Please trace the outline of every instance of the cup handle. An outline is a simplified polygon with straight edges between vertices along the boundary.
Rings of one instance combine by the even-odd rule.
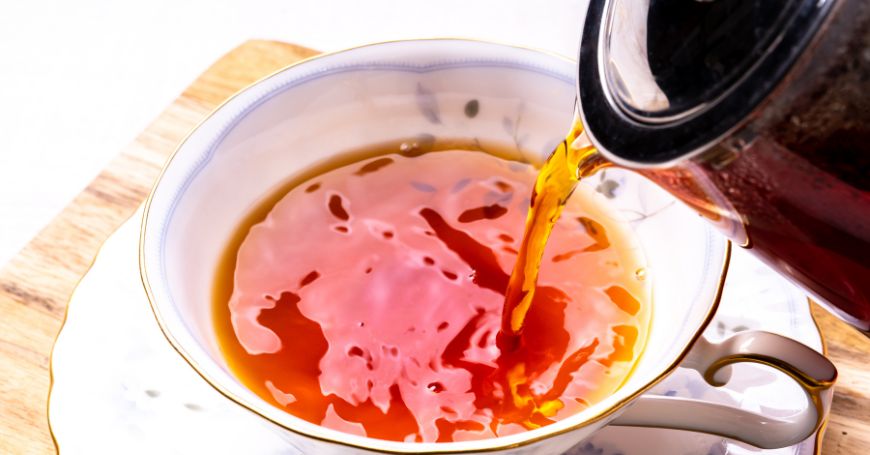
[[[699,400],[676,397],[642,395],[623,413],[609,424],[619,426],[652,427],[693,431],[719,435],[766,449],[786,447],[804,440],[817,431],[829,409],[830,397],[837,374],[835,366],[821,354],[797,341],[772,333],[760,331],[749,331],[736,334],[717,344],[702,338],[698,340],[681,366],[696,369],[712,387],[723,386],[731,377],[731,364],[742,362],[755,362],[775,368],[787,374],[800,385],[807,395],[810,405],[805,409],[787,418],[774,418],[726,405]]]

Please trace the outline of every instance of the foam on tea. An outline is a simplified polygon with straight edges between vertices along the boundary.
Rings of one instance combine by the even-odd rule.
[[[272,404],[310,422],[349,433],[398,441],[457,441],[502,436],[536,428],[570,416],[611,394],[625,381],[643,347],[650,313],[650,287],[637,272],[645,267],[642,255],[618,215],[609,211],[590,187],[580,186],[568,200],[544,250],[532,298],[510,348],[497,344],[511,271],[516,261],[536,174],[534,167],[478,151],[444,150],[420,154],[385,146],[361,161],[340,164],[317,175],[296,182],[272,196],[244,222],[228,248],[216,280],[214,311],[219,344],[232,371],[247,387]]]

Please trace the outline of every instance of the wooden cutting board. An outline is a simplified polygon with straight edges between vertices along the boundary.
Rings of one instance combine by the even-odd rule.
[[[50,351],[64,317],[67,300],[78,281],[87,270],[102,243],[144,200],[164,161],[186,134],[213,109],[236,91],[286,65],[315,54],[312,50],[289,44],[270,41],[248,41],[222,57],[198,78],[91,182],[67,207],[0,271],[0,454],[35,454],[55,452],[46,418]],[[841,372],[823,448],[824,454],[849,455],[870,452],[870,341],[816,307],[815,312],[827,340],[829,353]]]

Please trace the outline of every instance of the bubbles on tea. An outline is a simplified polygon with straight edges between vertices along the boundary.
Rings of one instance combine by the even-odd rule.
[[[449,280],[452,281],[456,281],[458,277],[459,276],[455,273],[447,270],[442,270],[442,274]]]
[[[441,383],[437,382],[433,382],[429,384],[428,383],[427,388],[428,390],[434,393],[439,393],[444,392],[445,388]]]
[[[313,270],[306,275],[300,280],[298,288],[302,288],[311,283],[320,277],[320,274],[315,270]]]
[[[329,197],[328,203],[328,207],[331,214],[336,218],[343,221],[348,221],[350,217],[345,207],[345,200],[340,194],[334,194]]]
[[[467,209],[459,215],[458,220],[461,223],[469,223],[486,219],[487,220],[494,220],[506,214],[508,209],[498,204],[493,204],[484,206]]]
[[[645,280],[647,276],[647,272],[646,268],[642,267],[638,268],[635,272],[635,276],[637,280],[641,281]]]
[[[373,173],[394,162],[392,158],[385,157],[373,160],[365,164],[356,171],[353,175],[359,176],[363,176],[367,174]]]

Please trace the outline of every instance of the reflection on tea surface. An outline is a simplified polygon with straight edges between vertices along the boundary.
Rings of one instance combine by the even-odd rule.
[[[271,403],[307,421],[350,433],[398,441],[456,441],[501,436],[536,428],[574,414],[612,393],[624,382],[642,348],[649,319],[650,285],[638,272],[646,265],[627,228],[583,186],[567,202],[542,253],[539,278],[519,287],[518,296],[530,295],[519,325],[506,337],[501,324],[509,283],[523,235],[523,228],[537,172],[533,166],[513,161],[480,151],[480,143],[428,150],[396,145],[368,151],[366,160],[339,163],[294,182],[267,198],[242,224],[228,248],[216,278],[214,311],[219,343],[231,369],[246,386]]]

